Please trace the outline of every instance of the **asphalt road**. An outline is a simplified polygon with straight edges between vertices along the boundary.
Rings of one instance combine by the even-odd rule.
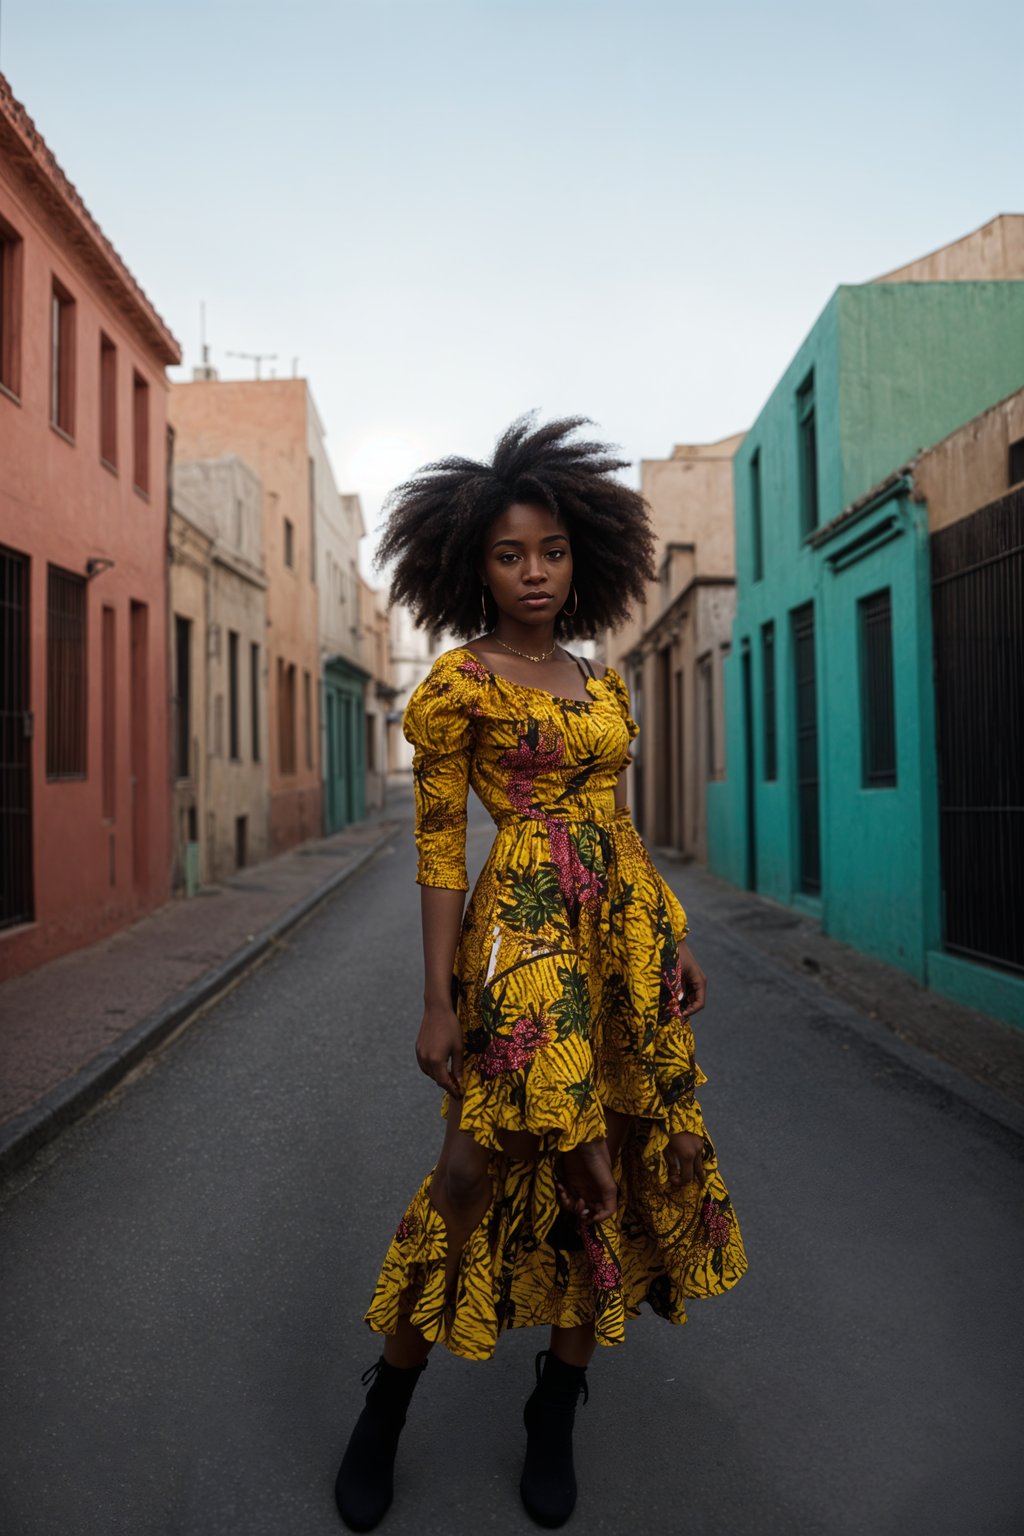
[[[440,1142],[437,1091],[418,1072],[412,1052],[420,1005],[420,942],[411,835],[371,864],[256,973],[164,1049],[0,1195],[0,1530],[3,1536],[310,1536],[340,1531],[331,1485],[378,1343],[360,1321],[389,1235]],[[593,1536],[636,1530],[695,1536],[934,1536],[1017,1532],[1024,1504],[1019,1278],[1024,1271],[1019,1201],[1021,1148],[1011,1137],[857,1035],[855,1014],[691,910],[695,949],[711,980],[711,1004],[697,1023],[700,1061],[710,1080],[700,1097],[743,1228],[751,1269],[732,1293],[694,1306],[683,1330],[645,1314],[621,1348],[598,1352],[576,1436],[581,1495],[573,1526]],[[400,1453],[398,1498],[382,1530],[392,1536],[533,1531],[517,1500],[522,1406],[543,1336],[524,1329],[504,1337],[493,1362],[470,1365],[436,1350],[418,1392]],[[477,807],[471,830],[471,865],[483,862],[491,825]]]

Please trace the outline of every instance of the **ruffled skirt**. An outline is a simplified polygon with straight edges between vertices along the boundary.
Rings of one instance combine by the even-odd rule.
[[[680,945],[687,931],[686,916],[623,810],[607,822],[579,819],[509,820],[500,830],[466,909],[454,967],[453,997],[463,1028],[465,1054],[460,1126],[489,1151],[490,1204],[463,1248],[454,1293],[446,1299],[447,1228],[428,1196],[432,1168],[403,1214],[386,1255],[365,1321],[377,1332],[393,1333],[403,1315],[429,1339],[468,1359],[488,1359],[505,1327],[594,1324],[599,1343],[616,1345],[643,1302],[672,1323],[686,1322],[685,1297],[717,1295],[737,1282],[747,1266],[738,1224],[694,1091],[707,1080],[695,1061],[692,1028],[680,1015]],[[632,1117],[613,1171],[620,1193],[613,1217],[580,1227],[557,1206],[555,1183],[558,1154],[604,1135],[606,1107]],[[669,1136],[681,1130],[703,1137],[706,1183],[671,1188],[666,1154]],[[498,1132],[529,1131],[539,1139],[537,1157],[526,1161],[505,1154]]]

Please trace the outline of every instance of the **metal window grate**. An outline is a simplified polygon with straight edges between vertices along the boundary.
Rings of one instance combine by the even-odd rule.
[[[866,788],[894,787],[897,782],[893,655],[890,589],[884,589],[861,600],[858,605],[860,634],[862,781]]]
[[[31,787],[31,715],[29,711],[29,561],[25,556],[0,546],[0,929],[33,919]]]
[[[86,582],[84,578],[54,566],[48,566],[47,659],[47,717],[46,772],[49,779],[84,778],[87,770],[86,753]]]
[[[818,733],[816,699],[815,630],[813,604],[808,603],[792,612],[792,632],[796,715],[796,777],[799,844],[799,883],[801,891],[817,895],[821,889]]]
[[[944,946],[948,951],[1024,975],[1024,710],[1024,486],[931,537],[933,619]]]
[[[777,713],[775,635],[775,626],[772,620],[762,626],[763,713],[764,778],[767,782],[777,780]]]

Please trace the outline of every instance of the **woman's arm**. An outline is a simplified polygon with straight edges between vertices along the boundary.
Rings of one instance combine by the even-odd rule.
[[[451,987],[455,955],[461,928],[465,896],[465,890],[423,885],[421,889],[421,908],[424,967],[424,1013],[416,1045],[416,1054],[421,1070],[457,1098],[461,1098],[462,1030],[453,1004]]]

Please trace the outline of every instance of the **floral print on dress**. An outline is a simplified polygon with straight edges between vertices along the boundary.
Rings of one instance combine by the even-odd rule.
[[[686,1322],[685,1298],[720,1294],[736,1283],[747,1265],[739,1228],[695,1095],[706,1079],[696,1062],[692,1026],[682,1017],[680,948],[689,929],[686,913],[655,867],[625,808],[615,807],[615,784],[637,732],[625,683],[613,668],[587,684],[588,700],[564,699],[495,674],[463,646],[442,654],[409,699],[402,727],[412,746],[418,883],[467,891],[465,805],[471,787],[495,822],[494,842],[466,903],[453,967],[452,996],[464,1037],[460,1127],[488,1150],[492,1203],[464,1249],[454,1300],[445,1290],[447,1229],[428,1196],[433,1171],[424,1179],[388,1250],[366,1320],[375,1331],[393,1333],[401,1316],[460,1356],[488,1359],[502,1330],[518,1326],[592,1324],[602,1345],[618,1344],[643,1303],[672,1323]],[[557,1205],[554,1168],[558,1154],[605,1135],[609,1108],[631,1117],[614,1173],[620,1196],[615,1216],[577,1231]],[[666,1157],[670,1137],[681,1130],[704,1138],[705,1187],[671,1185]],[[502,1139],[507,1130],[534,1136],[537,1156],[523,1161],[508,1154]]]

